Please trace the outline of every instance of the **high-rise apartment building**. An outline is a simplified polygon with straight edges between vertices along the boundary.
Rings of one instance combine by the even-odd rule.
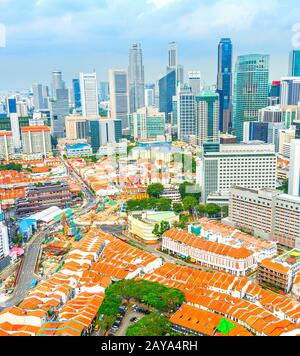
[[[111,116],[113,119],[117,119],[122,121],[122,129],[125,129],[129,127],[129,106],[128,83],[128,74],[126,69],[113,69],[109,71],[109,76],[110,98],[110,104]]]
[[[150,107],[146,107],[138,110],[137,113],[130,114],[130,133],[133,138],[137,140],[155,139],[159,136],[163,136],[165,132],[165,114],[159,112],[156,108]]]
[[[214,91],[209,90],[205,90],[201,92],[201,94],[196,96],[196,100],[197,110],[196,114],[197,116],[197,132],[198,144],[202,146],[206,142],[219,142],[219,98],[218,94]]]
[[[51,129],[47,126],[30,126],[28,127],[24,127],[21,129],[22,135],[22,139],[23,153],[28,154],[37,154],[46,157],[52,152],[51,145]]]
[[[99,102],[98,93],[97,74],[95,73],[80,73],[80,84],[81,100],[82,112],[83,116],[99,115]]]
[[[300,141],[299,139],[297,140],[292,140],[291,143],[291,153],[290,168],[289,189],[289,195],[300,197]]]
[[[236,64],[235,73],[234,98],[234,109],[233,120],[235,133],[239,142],[243,140],[244,122],[251,121],[257,121],[259,116],[259,110],[266,107],[268,103],[269,85],[269,55],[261,55],[255,54],[253,55],[249,55],[239,56]]]
[[[222,38],[219,44],[218,51],[218,70],[217,89],[219,96],[220,104],[220,108],[219,127],[220,131],[228,132],[232,125],[232,66],[232,56],[233,48],[231,39],[227,38]]]
[[[178,108],[178,138],[183,141],[189,143],[191,142],[191,138],[197,136],[197,118],[196,101],[195,96],[192,92],[190,87],[186,86],[181,86],[178,90],[178,98],[177,102]]]
[[[133,44],[129,51],[129,66],[128,73],[129,89],[129,93],[130,113],[134,113],[140,108],[145,107],[145,96],[144,91],[145,85],[144,70],[143,59],[143,55],[142,51],[141,44]]]
[[[192,91],[195,95],[199,95],[201,91],[201,72],[199,71],[190,71],[189,73],[188,71],[189,85],[190,86]]]
[[[210,194],[220,193],[221,195],[228,196],[230,189],[234,186],[238,186],[251,189],[276,188],[276,164],[277,160],[274,145],[252,142],[247,143],[219,145],[214,143],[204,144],[204,150],[199,171],[202,190],[202,197],[204,204]]]
[[[300,50],[294,50],[290,52],[289,70],[289,76],[296,77],[300,77]]]

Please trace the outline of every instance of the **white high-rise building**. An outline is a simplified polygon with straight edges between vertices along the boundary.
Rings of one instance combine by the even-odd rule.
[[[14,149],[19,150],[21,147],[22,146],[21,141],[20,131],[19,118],[17,114],[10,114],[11,129],[13,136]]]
[[[110,101],[111,118],[118,119],[122,121],[122,128],[124,129],[128,128],[129,118],[129,106],[128,83],[128,73],[126,69],[110,69],[109,72]]]
[[[6,265],[7,265],[7,263],[3,264],[3,260],[9,255],[9,243],[8,230],[6,225],[5,224],[3,217],[1,206],[0,207],[0,269]]]
[[[177,70],[178,62],[177,45],[177,43],[175,42],[170,42],[168,46],[168,70]]]
[[[98,94],[97,75],[96,73],[92,73],[88,74],[84,73],[80,73],[80,82],[81,100],[83,115],[84,116],[98,116],[99,114],[99,103]]]
[[[189,85],[191,88],[193,93],[196,95],[200,94],[201,90],[201,72],[199,71],[191,71],[188,73],[189,81]]]
[[[249,189],[263,189],[267,188],[276,189],[276,168],[277,160],[274,145],[255,142],[249,142],[240,144],[226,144],[210,143],[204,144],[204,151],[199,172],[201,177],[202,193],[203,202],[206,203],[209,195],[218,194],[229,198],[229,192],[232,187],[237,186]]]
[[[291,145],[291,152],[290,169],[289,190],[289,195],[297,196],[300,197],[300,140],[292,140]]]

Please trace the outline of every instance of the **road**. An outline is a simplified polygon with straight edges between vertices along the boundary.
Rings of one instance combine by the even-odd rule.
[[[115,336],[122,336],[120,337],[126,336],[126,333],[128,329],[131,325],[135,325],[134,324],[129,321],[133,318],[137,318],[139,322],[142,318],[145,316],[130,310],[126,315],[123,320],[120,328],[115,334]]]
[[[42,243],[50,232],[50,231],[55,229],[60,223],[55,222],[51,225],[45,229],[39,232],[27,245],[25,249],[25,253],[23,263],[21,267],[20,275],[14,293],[10,299],[0,305],[0,311],[5,309],[16,305],[23,301],[30,291],[32,282],[35,277],[35,270]],[[80,211],[73,215],[77,217],[87,214],[96,204],[96,199],[89,189],[78,175],[74,171],[70,169],[69,165],[61,158],[62,163],[66,166],[70,175],[79,183],[86,198],[85,204],[83,206]]]

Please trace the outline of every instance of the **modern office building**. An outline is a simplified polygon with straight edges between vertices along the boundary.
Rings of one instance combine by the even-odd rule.
[[[52,152],[51,145],[51,129],[47,126],[30,126],[28,127],[24,127],[21,129],[22,135],[22,139],[23,153],[28,154],[37,154],[46,157]]]
[[[166,123],[170,123],[171,121],[171,114],[173,110],[173,106],[172,104],[174,95],[175,97],[176,95],[176,71],[172,70],[162,78],[159,81],[159,111],[165,113]]]
[[[277,161],[274,144],[265,144],[258,142],[250,142],[238,144],[227,144],[223,145],[212,143],[204,144],[204,150],[202,158],[200,162],[199,177],[202,188],[202,199],[205,204],[210,194],[218,193],[225,196],[229,196],[230,189],[234,186],[238,186],[251,189],[276,188],[276,165]]]
[[[134,113],[140,108],[145,107],[145,96],[144,91],[145,85],[144,70],[143,59],[143,55],[142,51],[141,44],[133,44],[129,51],[129,67],[128,71],[129,91],[129,101],[130,113]]]
[[[221,132],[228,132],[232,125],[232,77],[233,79],[232,70],[232,58],[233,48],[231,39],[227,38],[223,38],[220,42],[218,48],[218,70],[217,87],[217,91],[219,95],[220,104],[219,121],[219,128]]]
[[[293,127],[289,128],[291,129],[287,129],[281,130],[279,132],[279,153],[280,155],[284,155],[284,150],[286,149],[285,145],[290,145],[293,139],[294,140],[296,136],[296,129]]]
[[[189,73],[188,71],[189,85],[191,87],[192,93],[196,94],[194,95],[199,95],[201,91],[201,72],[199,71],[190,71]]]
[[[73,98],[75,109],[80,109],[81,107],[81,97],[80,84],[80,80],[78,79],[73,79],[72,83],[73,85]]]
[[[282,78],[281,83],[281,102],[280,102],[282,106],[293,105],[297,105],[300,101],[300,77],[284,77],[286,78]]]
[[[196,96],[196,101],[197,131],[197,135],[198,143],[201,147],[205,142],[219,142],[219,95],[215,91],[209,90],[205,90],[201,92],[201,94]]]
[[[156,88],[155,84],[146,84],[145,87],[145,106],[148,107],[155,107],[156,105],[155,100],[156,92]]]
[[[75,144],[81,141],[87,140],[89,133],[88,118],[80,115],[70,115],[65,117],[66,135],[66,142],[70,145]]]
[[[140,140],[155,139],[159,136],[163,136],[165,133],[165,114],[159,112],[156,108],[150,107],[146,107],[138,110],[137,113],[130,114],[130,135],[136,140]]]
[[[282,107],[279,105],[275,105],[277,106],[270,106],[263,108],[259,110],[259,120],[260,122],[269,123],[276,123],[281,122],[283,121],[282,112]]]
[[[18,101],[17,104],[17,111],[18,117],[28,117],[29,113],[28,111],[28,107],[27,103],[22,101]]]
[[[81,100],[82,112],[83,116],[93,116],[91,115],[99,116],[99,103],[98,92],[97,75],[95,72],[90,74],[86,73],[80,73],[80,86]]]
[[[13,154],[14,152],[13,133],[10,131],[0,131],[0,158],[5,160],[8,161]]]
[[[176,42],[170,42],[168,46],[168,71],[177,70],[178,63],[178,59],[177,44]]]
[[[111,118],[115,119],[122,120],[122,129],[127,129],[129,126],[129,106],[128,83],[128,74],[126,69],[110,69],[109,72],[110,101]]]
[[[300,50],[294,50],[290,52],[289,70],[289,76],[296,77],[300,77]]]
[[[50,101],[51,123],[51,130],[52,136],[56,139],[64,138],[65,136],[65,118],[69,113],[69,94],[67,89],[57,89],[56,92],[56,100],[54,100]]]
[[[270,106],[274,106],[280,104],[281,83],[281,82],[282,81],[273,81],[270,88],[269,95],[269,104]]]
[[[289,195],[300,197],[300,141],[299,139],[297,140],[292,140],[291,143],[291,153],[290,168],[289,189]]]
[[[182,85],[184,85],[185,81],[185,76],[184,69],[183,65],[179,64],[178,63],[177,70],[177,84]]]
[[[33,103],[35,111],[38,111],[48,109],[48,98],[46,94],[47,93],[47,89],[41,84],[34,84],[33,87]]]
[[[249,122],[245,122],[244,125],[244,136],[243,140],[246,142],[251,141],[261,141],[265,143],[268,143],[268,137],[269,133],[268,128],[269,128],[269,124],[264,122],[255,122],[251,121]]]
[[[178,97],[177,101],[178,105],[178,139],[188,143],[192,142],[191,141],[191,136],[197,136],[197,112],[196,99],[189,86],[180,86],[178,90]]]
[[[57,90],[60,90],[65,89],[65,83],[62,78],[62,72],[60,71],[53,71],[52,74],[52,99],[55,100],[57,99]]]
[[[255,54],[251,55],[238,56],[235,71],[234,100],[234,105],[233,122],[236,135],[239,142],[243,140],[244,122],[251,121],[257,121],[259,116],[259,110],[266,107],[268,103],[269,87],[269,55],[262,55]]]
[[[109,100],[110,96],[110,87],[109,82],[100,82],[100,87],[99,94],[100,102],[104,102]]]

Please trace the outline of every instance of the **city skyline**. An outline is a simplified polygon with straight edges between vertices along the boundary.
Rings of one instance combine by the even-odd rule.
[[[185,71],[200,70],[207,85],[215,84],[217,72],[217,44],[222,37],[231,37],[233,44],[233,62],[240,55],[256,53],[261,54],[266,53],[271,55],[270,79],[277,79],[288,74],[289,53],[293,48],[293,26],[298,23],[296,1],[290,0],[283,4],[276,0],[269,0],[261,4],[258,0],[253,2],[229,0],[208,1],[166,0],[143,0],[133,4],[130,0],[98,1],[88,1],[83,4],[76,1],[60,1],[59,5],[54,1],[37,1],[25,7],[20,7],[20,1],[0,1],[0,22],[6,26],[6,48],[0,48],[0,90],[27,89],[35,82],[50,83],[52,70],[61,70],[68,85],[81,72],[90,72],[96,69],[99,81],[107,81],[109,68],[127,67],[128,63],[128,48],[133,43],[141,43],[143,50],[146,82],[155,82],[163,76],[168,62],[168,43],[175,40],[178,44],[178,61],[185,66]],[[117,15],[125,10],[127,15],[123,20]],[[15,72],[14,78],[9,74]]]

